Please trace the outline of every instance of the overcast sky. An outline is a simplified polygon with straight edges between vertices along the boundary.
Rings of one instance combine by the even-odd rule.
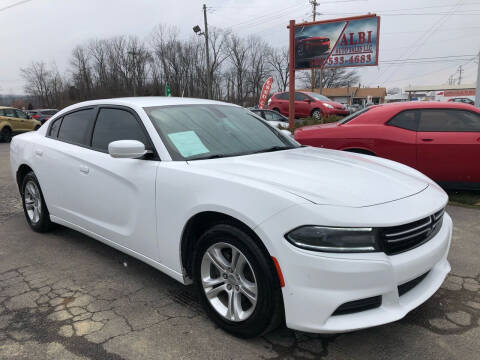
[[[19,70],[33,61],[55,62],[62,72],[68,71],[68,62],[71,51],[76,45],[93,38],[106,38],[118,35],[135,35],[145,39],[158,23],[176,25],[180,31],[180,36],[186,38],[192,35],[192,26],[198,24],[203,27],[202,5],[204,1],[178,0],[27,0],[17,6],[5,8],[21,0],[0,0],[0,94],[23,93],[23,82]],[[476,79],[477,64],[471,56],[460,59],[445,58],[428,60],[423,58],[478,54],[480,47],[480,1],[468,0],[404,0],[400,1],[382,0],[320,0],[318,20],[359,14],[376,13],[381,16],[379,66],[358,68],[362,84],[369,86],[404,87],[409,85],[446,84],[449,76],[455,73],[459,65],[463,65],[462,83],[473,83]],[[311,19],[311,7],[307,0],[207,0],[209,25],[229,29],[244,37],[256,33],[274,46],[288,46],[287,22],[290,18],[299,22]],[[420,58],[427,62],[391,65],[388,60]]]

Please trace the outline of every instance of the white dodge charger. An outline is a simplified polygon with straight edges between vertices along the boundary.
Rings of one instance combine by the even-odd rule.
[[[37,131],[16,136],[11,143],[11,168],[20,190],[27,222],[34,231],[45,232],[56,223],[86,234],[147,263],[184,284],[194,283],[208,315],[223,329],[242,337],[252,337],[269,331],[284,321],[287,327],[310,332],[329,333],[349,331],[387,323],[399,319],[428,299],[441,285],[450,269],[447,257],[451,239],[452,222],[445,210],[447,195],[434,182],[417,171],[401,164],[375,157],[331,150],[303,147],[247,110],[235,105],[207,100],[151,97],[88,101],[68,107],[55,115]]]

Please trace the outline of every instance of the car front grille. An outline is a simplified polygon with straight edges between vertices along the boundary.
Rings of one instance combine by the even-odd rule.
[[[414,248],[423,244],[436,235],[441,228],[443,219],[444,209],[443,209],[430,216],[414,222],[393,227],[383,228],[380,232],[380,241],[384,250],[387,255],[395,255]]]

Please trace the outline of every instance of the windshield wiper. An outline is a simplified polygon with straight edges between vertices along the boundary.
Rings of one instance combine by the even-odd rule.
[[[212,159],[217,158],[221,158],[230,156],[231,155],[219,154],[215,154],[213,155],[209,155],[201,157],[199,157],[191,159],[187,159],[187,161],[199,160]]]
[[[252,154],[257,153],[269,152],[285,150],[292,149],[296,147],[288,146],[280,146],[276,145],[278,146],[274,146],[264,149],[253,152],[252,153]]]

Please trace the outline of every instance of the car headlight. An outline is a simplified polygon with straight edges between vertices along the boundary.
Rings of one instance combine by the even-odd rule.
[[[328,107],[326,108],[334,109],[334,106],[331,105],[326,103],[323,103],[323,106]]]
[[[311,226],[302,226],[291,231],[285,235],[286,239],[295,246],[303,249],[324,252],[344,253],[361,252],[373,252],[377,251],[376,230],[368,227],[354,228]]]

